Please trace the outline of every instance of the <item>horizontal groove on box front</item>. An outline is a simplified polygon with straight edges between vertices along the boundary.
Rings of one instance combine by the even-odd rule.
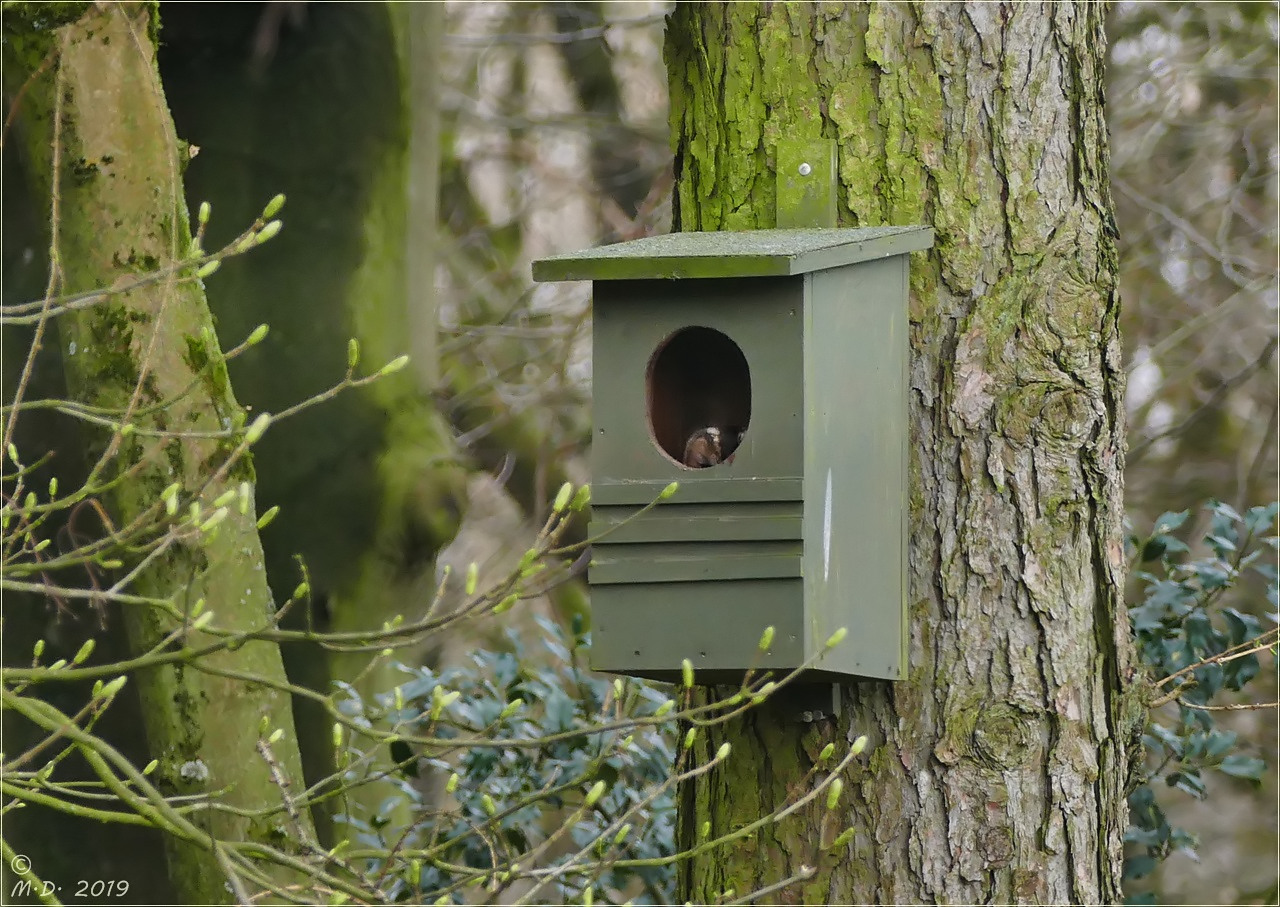
[[[737,579],[763,579],[801,577],[802,543],[798,540],[759,540],[740,542],[653,542],[594,545],[588,583],[593,585],[610,584],[691,582]]]
[[[691,478],[681,483],[672,497],[658,505],[689,503],[801,501],[803,497],[803,479],[794,476],[778,477],[693,478],[698,471],[690,471]],[[598,480],[591,485],[592,503],[600,505],[643,505],[655,502],[669,483],[661,480],[627,481]]]
[[[661,542],[769,541],[798,540],[802,538],[803,505],[799,502],[768,502],[697,504],[664,504],[641,514],[636,506],[593,506],[589,537],[595,542],[613,544]]]

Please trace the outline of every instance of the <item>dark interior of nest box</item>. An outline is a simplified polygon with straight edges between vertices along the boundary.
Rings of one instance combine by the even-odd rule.
[[[648,420],[654,442],[669,459],[681,465],[687,440],[697,430],[713,426],[728,432],[746,432],[751,414],[751,383],[748,363],[740,347],[726,335],[709,327],[693,326],[676,331],[661,343],[650,360],[646,379]]]

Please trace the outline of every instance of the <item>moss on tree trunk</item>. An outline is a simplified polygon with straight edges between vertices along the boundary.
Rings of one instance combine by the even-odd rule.
[[[1141,705],[1130,692],[1133,670],[1122,590],[1121,516],[1123,421],[1115,244],[1102,109],[1103,9],[1091,5],[769,4],[679,5],[667,33],[679,230],[752,229],[774,224],[774,147],[779,136],[836,138],[841,222],[850,226],[930,224],[938,231],[934,251],[913,261],[911,311],[910,675],[905,682],[851,684],[839,721],[805,725],[783,711],[764,708],[703,742],[709,753],[727,739],[735,748],[727,766],[690,784],[683,792],[681,833],[688,847],[705,821],[719,834],[783,803],[826,743],[870,736],[872,752],[845,780],[845,793],[834,811],[812,804],[730,851],[686,866],[680,899],[708,902],[730,887],[740,894],[813,868],[813,877],[775,897],[803,903],[1111,903],[1120,900],[1121,849],[1126,822],[1125,787]],[[829,847],[847,826],[855,830],[847,846]]]
[[[54,265],[62,271],[61,290],[70,293],[110,286],[160,268],[185,254],[191,238],[181,184],[180,149],[156,70],[153,5],[130,3],[97,7],[55,32],[13,31],[6,35],[6,64],[32,69],[46,52],[55,62],[30,83],[22,99],[18,128],[36,198],[52,210]],[[162,489],[176,481],[185,495],[198,489],[227,457],[227,441],[198,436],[232,426],[242,414],[231,391],[201,285],[163,280],[62,316],[58,324],[71,397],[98,407],[125,407],[138,389],[133,436],[98,434],[88,444],[95,455],[109,444],[119,444],[118,463],[128,465],[150,455],[132,477],[107,491],[104,502],[119,527],[155,505]],[[158,786],[174,796],[223,791],[220,801],[247,814],[210,810],[189,817],[215,839],[287,845],[279,816],[265,819],[282,801],[257,747],[260,723],[286,732],[272,748],[287,777],[301,777],[289,696],[261,683],[247,682],[214,672],[233,672],[280,684],[285,679],[279,649],[272,643],[252,642],[199,661],[145,669],[136,674]],[[201,598],[219,628],[237,632],[265,626],[272,608],[253,511],[232,506],[217,532],[178,545],[141,575],[133,591],[189,609]],[[174,890],[184,903],[220,903],[232,899],[224,873],[205,845],[166,836]],[[120,611],[134,653],[147,652],[178,625],[161,610],[134,606]],[[247,461],[203,492],[206,513],[220,494],[253,477]],[[187,433],[147,443],[146,430]],[[174,401],[161,409],[146,409],[159,401]],[[198,645],[203,636],[194,630],[188,638]]]

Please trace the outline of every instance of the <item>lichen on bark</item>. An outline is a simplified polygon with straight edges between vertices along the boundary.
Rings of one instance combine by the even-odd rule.
[[[1124,691],[1134,675],[1122,598],[1123,383],[1117,327],[1116,258],[1102,106],[1103,14],[1090,5],[780,4],[678,5],[666,37],[676,166],[676,222],[679,229],[735,229],[772,226],[772,149],[778,135],[823,135],[839,142],[840,223],[850,226],[929,224],[937,244],[911,268],[910,668],[907,682],[850,684],[840,722],[822,729],[802,727],[782,710],[752,717],[705,741],[708,753],[728,739],[739,765],[695,780],[683,793],[682,843],[689,846],[706,819],[716,835],[741,823],[744,802],[754,811],[779,807],[811,764],[802,741],[824,734],[846,740],[869,734],[875,751],[849,778],[836,821],[819,806],[801,810],[730,853],[691,863],[682,874],[682,899],[709,900],[729,886],[741,894],[812,866],[818,872],[795,897],[807,903],[1116,902],[1119,890],[1128,755],[1135,718]],[[849,846],[832,855],[821,843],[831,822],[856,829]]]

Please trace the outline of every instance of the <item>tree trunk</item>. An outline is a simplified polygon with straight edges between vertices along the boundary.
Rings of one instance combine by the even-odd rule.
[[[726,852],[692,862],[683,872],[681,898],[704,903],[730,887],[740,894],[814,869],[812,877],[775,895],[791,903],[1109,903],[1119,901],[1126,780],[1143,711],[1135,683],[1122,592],[1123,415],[1114,227],[1102,103],[1103,9],[1092,5],[680,4],[669,23],[667,43],[675,150],[677,230],[761,229],[774,225],[774,147],[779,136],[837,139],[840,222],[848,226],[931,224],[937,229],[936,247],[911,262],[910,668],[905,682],[850,684],[839,720],[806,725],[779,708],[761,708],[703,743],[708,753],[731,741],[730,763],[682,791],[681,843],[690,846],[706,820],[718,835],[784,803],[827,742],[870,736],[869,756],[845,778],[845,793],[834,811],[816,802]],[[851,826],[849,843],[833,850],[832,839]]]
[[[267,321],[273,330],[261,346],[231,364],[232,377],[245,402],[272,412],[322,390],[343,373],[349,337],[360,340],[363,374],[406,352],[414,355],[414,367],[339,397],[271,430],[257,452],[262,500],[282,507],[280,516],[264,534],[271,582],[284,595],[299,581],[295,554],[304,557],[320,604],[314,622],[322,629],[346,632],[377,629],[400,614],[410,619],[428,605],[435,593],[434,556],[457,532],[467,473],[429,391],[435,353],[431,233],[438,215],[430,162],[432,116],[410,106],[432,76],[421,46],[430,36],[408,32],[442,11],[395,4],[309,4],[299,22],[277,22],[269,59],[251,59],[251,35],[262,33],[262,11],[254,5],[179,4],[167,9],[161,64],[181,134],[203,149],[186,174],[190,202],[211,201],[219,229],[232,229],[277,191],[287,194],[286,229],[263,253],[229,263],[210,288],[210,301],[226,339]],[[284,651],[295,682],[329,694],[335,680],[352,681],[367,702],[405,679],[386,658],[366,673],[373,652],[344,653],[293,645]],[[321,709],[298,700],[309,782],[333,773],[331,721]],[[365,820],[395,792],[386,784],[373,784],[320,808],[342,811],[354,802]],[[383,747],[373,771],[387,769],[390,756]],[[413,661],[415,653],[400,651],[395,660]],[[327,838],[327,816],[316,816]]]
[[[109,286],[161,268],[186,254],[191,239],[180,176],[179,147],[155,65],[155,23],[152,4],[80,7],[58,31],[44,31],[38,14],[19,25],[6,21],[6,71],[19,73],[17,85],[50,54],[54,63],[31,81],[20,101],[19,129],[35,194],[45,212],[54,207],[53,259],[63,278],[58,290],[69,294]],[[92,406],[123,408],[139,388],[141,406],[132,419],[139,431],[125,439],[116,434],[121,467],[144,462],[131,480],[111,487],[104,501],[117,525],[125,525],[157,502],[160,491],[176,480],[185,496],[201,486],[227,457],[227,440],[197,436],[222,430],[243,416],[231,391],[200,283],[161,281],[61,316],[58,324],[71,398]],[[301,778],[289,697],[264,684],[249,683],[180,664],[142,669],[133,679],[140,689],[150,751],[158,759],[157,784],[165,793],[191,795],[222,789],[221,803],[245,814],[210,810],[187,814],[214,839],[281,844],[276,821],[254,813],[280,807],[281,791],[272,783],[270,768],[256,750],[261,720],[286,732],[272,747],[286,777]],[[217,626],[231,632],[262,628],[273,610],[252,508],[231,507],[217,531],[178,545],[142,575],[132,591],[188,608],[202,597]],[[184,903],[223,903],[231,897],[224,873],[206,845],[166,836],[176,895]],[[271,642],[252,642],[201,659],[200,667],[252,675],[278,685],[285,680],[279,651]],[[123,607],[121,616],[135,655],[148,651],[177,626],[161,609]],[[203,493],[204,512],[214,512],[213,499],[253,478],[246,459]],[[194,432],[162,438],[159,451],[143,443],[146,430]],[[176,398],[176,402],[148,413],[147,406]],[[191,644],[210,641],[192,630]],[[107,444],[99,433],[92,448]]]

